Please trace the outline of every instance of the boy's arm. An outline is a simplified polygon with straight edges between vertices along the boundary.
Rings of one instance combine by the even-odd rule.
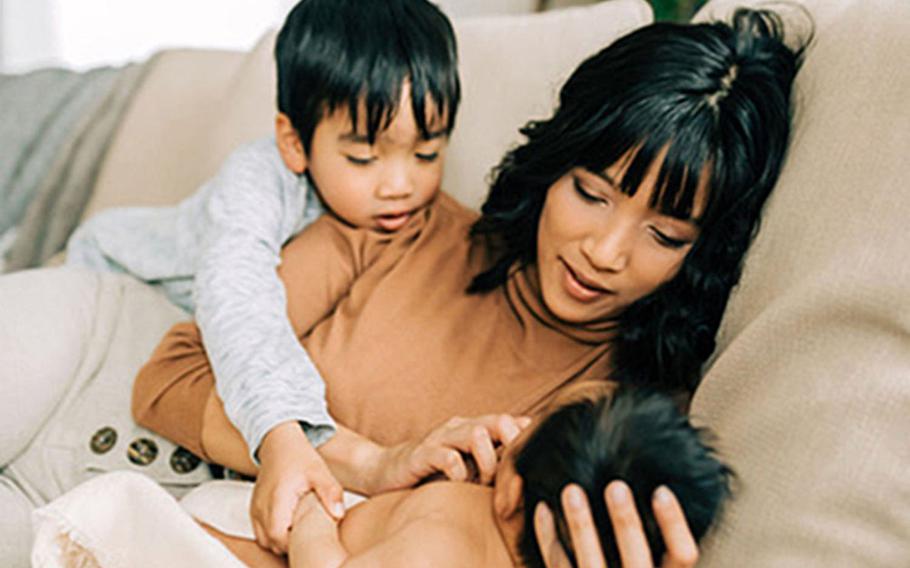
[[[276,271],[280,261],[281,246],[302,226],[306,189],[284,167],[272,143],[256,145],[237,152],[227,161],[213,184],[207,206],[209,234],[201,257],[195,285],[196,316],[215,375],[218,392],[224,402],[227,415],[240,431],[254,459],[265,435],[280,423],[304,422],[308,437],[315,446],[323,442],[334,432],[335,425],[327,410],[323,380],[299,341],[288,319],[286,291]],[[324,267],[311,265],[306,269],[318,271]],[[309,203],[309,213],[320,209]],[[326,313],[332,306],[321,306]]]
[[[300,500],[295,515],[289,550],[289,568],[382,568],[390,566],[431,566],[438,568],[473,566],[484,565],[484,542],[475,542],[470,535],[458,530],[457,526],[426,519],[416,519],[371,547],[352,556],[341,542],[337,523],[326,514],[314,497],[310,495]]]

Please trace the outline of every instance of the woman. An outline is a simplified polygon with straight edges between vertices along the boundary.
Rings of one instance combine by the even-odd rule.
[[[325,377],[330,408],[343,429],[319,450],[344,486],[367,494],[413,484],[431,470],[457,471],[457,453],[435,451],[455,442],[457,427],[432,431],[451,416],[495,413],[532,414],[563,386],[586,379],[652,383],[685,396],[696,386],[701,366],[713,349],[716,330],[767,198],[783,164],[790,131],[790,90],[802,54],[783,45],[778,18],[765,12],[738,11],[731,24],[654,25],[635,31],[579,65],[562,90],[555,116],[524,128],[528,141],[503,159],[479,219],[445,196],[393,237],[355,232],[330,216],[322,219],[286,246],[280,271],[288,293],[289,313],[296,332]],[[197,329],[190,323],[172,328],[136,381],[133,410],[140,423],[219,463],[254,474],[245,446],[221,411]],[[688,535],[678,514],[669,533]],[[687,551],[668,543],[672,561]],[[635,495],[637,509],[648,505],[650,496]],[[546,503],[552,514],[561,515],[558,503]],[[587,494],[596,509],[603,500]],[[477,444],[474,455],[489,454]]]

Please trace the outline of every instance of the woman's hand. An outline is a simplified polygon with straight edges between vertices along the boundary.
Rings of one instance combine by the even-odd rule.
[[[530,422],[530,418],[496,414],[467,419],[454,417],[419,441],[403,443],[387,449],[381,458],[382,462],[378,469],[379,475],[375,482],[375,493],[409,487],[434,474],[441,474],[450,480],[467,481],[471,479],[471,471],[463,455],[470,456],[476,465],[478,482],[482,484],[492,483],[498,460],[496,447],[511,442]]]
[[[613,526],[623,568],[651,568],[655,565],[628,485],[620,481],[614,481],[607,486],[604,497]],[[681,507],[672,492],[663,486],[654,493],[653,500],[654,513],[668,550],[661,564],[662,568],[688,568],[694,566],[698,558],[698,550],[695,540],[688,527]],[[606,568],[606,564],[587,499],[580,487],[571,483],[562,492],[562,506],[565,513],[577,562],[579,568]],[[547,568],[571,568],[571,564],[555,533],[553,515],[544,503],[539,503],[534,516],[535,531],[542,556]]]

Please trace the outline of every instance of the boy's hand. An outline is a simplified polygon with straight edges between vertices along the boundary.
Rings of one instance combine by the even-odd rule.
[[[530,418],[505,415],[487,415],[469,419],[454,417],[419,441],[403,443],[386,450],[379,471],[380,476],[376,486],[376,492],[380,492],[409,487],[434,474],[441,473],[447,478],[456,481],[471,481],[471,475],[463,454],[472,458],[477,468],[477,481],[482,484],[492,483],[498,460],[496,446],[508,444],[530,423]]]
[[[278,554],[287,553],[289,532],[292,525],[293,515],[300,499],[313,490],[325,509],[332,517],[341,518],[344,514],[342,486],[336,481],[321,457],[309,442],[300,426],[295,422],[287,422],[276,427],[265,436],[259,451],[261,465],[254,488],[250,511],[254,532],[259,545]]]

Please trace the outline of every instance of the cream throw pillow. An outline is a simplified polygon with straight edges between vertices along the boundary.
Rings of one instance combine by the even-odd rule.
[[[720,353],[696,394],[691,412],[718,433],[723,451],[739,475],[739,491],[720,528],[705,549],[703,566],[883,567],[910,566],[910,263],[906,257],[910,246],[910,193],[906,188],[910,167],[906,155],[910,145],[910,72],[910,4],[904,0],[807,0],[818,34],[796,85],[799,108],[794,141],[785,171],[767,209],[763,226],[722,325]],[[736,2],[711,2],[697,18],[727,14]]]

